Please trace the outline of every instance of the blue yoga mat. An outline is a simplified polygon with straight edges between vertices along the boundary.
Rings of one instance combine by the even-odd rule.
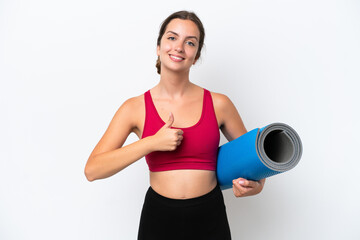
[[[274,123],[261,128],[257,128],[252,130],[236,139],[225,144],[219,147],[218,151],[217,166],[217,178],[221,188],[222,189],[232,188],[232,180],[240,177],[251,180],[258,180],[272,176],[289,170],[295,167],[301,158],[302,152],[302,144],[300,138],[294,129],[283,123]]]

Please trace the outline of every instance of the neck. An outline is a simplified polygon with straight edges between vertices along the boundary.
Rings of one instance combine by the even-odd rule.
[[[162,71],[161,74],[160,81],[158,85],[159,89],[162,93],[167,95],[170,97],[182,96],[185,92],[192,84],[189,79],[189,72],[182,72],[184,73],[166,71]]]

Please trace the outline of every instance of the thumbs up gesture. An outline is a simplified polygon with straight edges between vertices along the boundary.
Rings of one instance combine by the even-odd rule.
[[[174,117],[172,113],[171,112],[168,120],[158,131],[155,135],[153,135],[154,142],[156,142],[157,150],[158,151],[173,151],[180,145],[183,138],[183,131],[180,129],[173,129],[171,128],[174,121]]]

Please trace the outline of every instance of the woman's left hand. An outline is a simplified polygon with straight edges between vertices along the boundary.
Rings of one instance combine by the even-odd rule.
[[[265,181],[265,179],[262,179],[258,181],[253,181],[242,178],[238,178],[238,179],[233,180],[233,191],[235,196],[238,197],[242,197],[255,195],[261,192],[263,188]]]

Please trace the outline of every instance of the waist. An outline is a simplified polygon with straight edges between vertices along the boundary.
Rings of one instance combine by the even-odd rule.
[[[187,169],[185,170],[175,170],[156,172],[150,172],[150,184],[153,190],[159,194],[165,197],[175,199],[186,199],[198,197],[203,195],[209,192],[215,188],[217,184],[216,174],[215,171],[205,170],[197,170]]]

